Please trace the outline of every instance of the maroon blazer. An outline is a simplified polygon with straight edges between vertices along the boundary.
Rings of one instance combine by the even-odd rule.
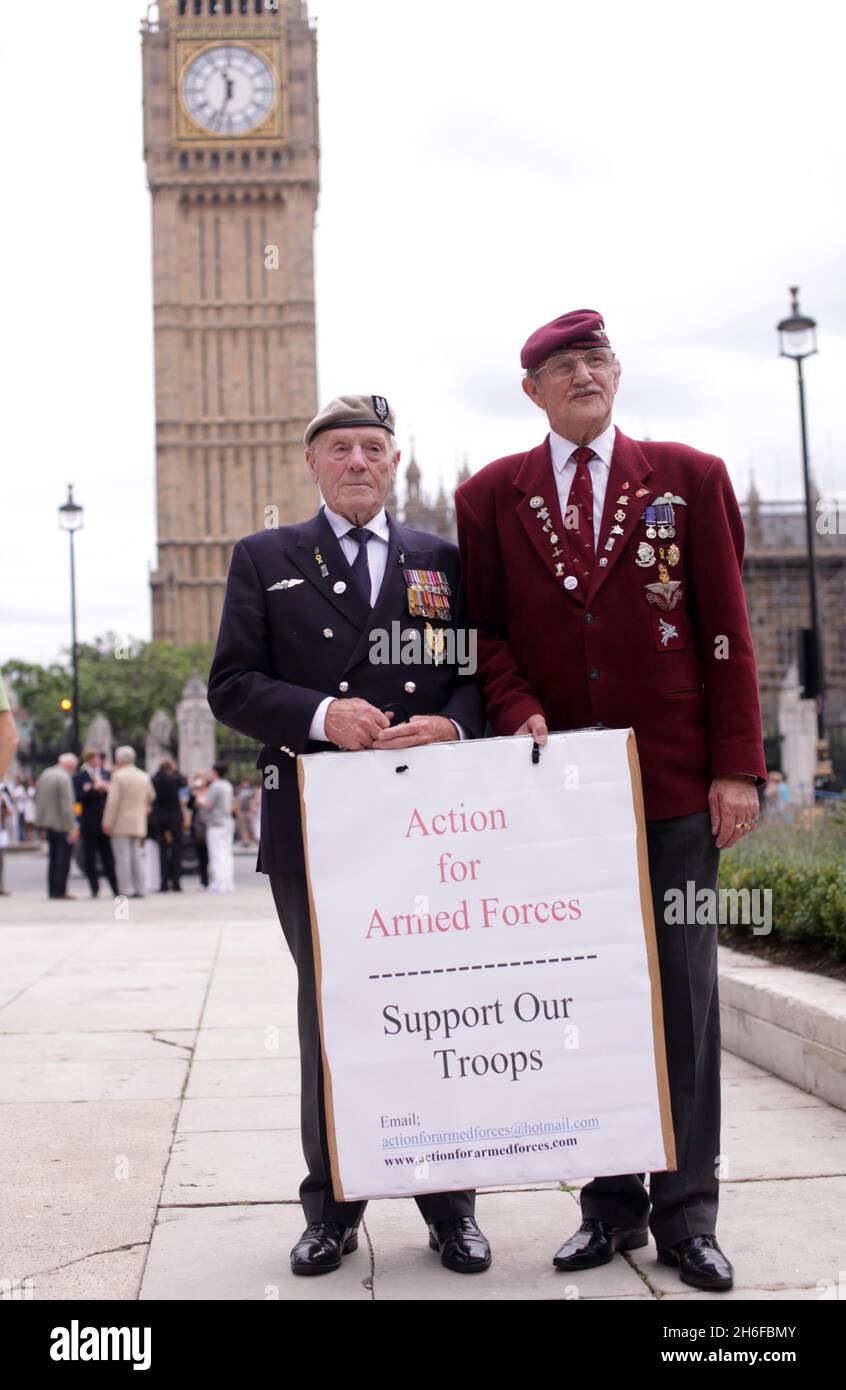
[[[723,460],[677,443],[636,442],[617,430],[595,563],[586,596],[564,587],[550,539],[539,514],[541,497],[552,521],[552,534],[565,536],[548,438],[532,451],[495,460],[463,484],[456,494],[457,524],[469,619],[479,624],[479,673],[494,734],[510,735],[532,714],[544,714],[551,731],[593,726],[634,728],[641,766],[647,819],[667,819],[705,810],[711,777],[739,772],[766,780],[756,667],[741,576],[744,536],[739,508]],[[648,537],[644,510],[666,493],[673,497],[674,538]],[[610,551],[605,548],[615,524],[623,530]]]

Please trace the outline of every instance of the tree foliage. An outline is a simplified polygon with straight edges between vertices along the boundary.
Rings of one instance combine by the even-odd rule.
[[[148,724],[154,713],[161,708],[175,721],[176,708],[186,683],[195,669],[205,682],[213,654],[213,643],[196,643],[182,648],[163,641],[147,642],[123,639],[110,631],[90,644],[78,645],[80,734],[83,739],[91,720],[99,713],[109,718],[115,742],[142,745]],[[40,748],[58,748],[62,741],[67,717],[59,701],[72,698],[72,673],[69,647],[60,661],[44,666],[13,659],[3,665],[2,674],[13,682],[31,740]],[[218,726],[218,737],[231,745],[238,737]]]

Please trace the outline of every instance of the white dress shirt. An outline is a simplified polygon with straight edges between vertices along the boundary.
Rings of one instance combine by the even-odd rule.
[[[371,607],[375,605],[385,573],[389,546],[389,528],[384,506],[367,524],[365,528],[373,533],[367,547],[367,558],[371,581]],[[325,516],[339,541],[345,557],[351,567],[357,557],[359,549],[359,543],[348,535],[354,524],[324,505]]]
[[[616,433],[616,428],[612,423],[604,432],[592,441],[589,446],[596,455],[588,464],[593,493],[594,546],[598,548],[603,509]],[[563,521],[566,517],[566,509],[573,480],[577,466],[570,456],[580,446],[551,430],[550,437],[550,448]]]
[[[385,509],[383,508],[365,525],[373,534],[367,545],[367,557],[371,580],[371,606],[375,606],[385,573],[390,542],[388,522]],[[352,567],[359,550],[359,543],[347,534],[354,525],[324,504],[325,515],[338,539],[345,557]],[[321,701],[314,714],[309,731],[309,738],[315,741],[327,742],[325,727],[326,712],[336,697],[330,696]],[[456,721],[452,721],[459,737],[463,741],[466,736],[462,726]]]

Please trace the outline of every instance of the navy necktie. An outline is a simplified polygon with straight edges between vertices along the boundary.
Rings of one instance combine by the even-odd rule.
[[[357,587],[369,608],[371,605],[371,576],[368,563],[367,544],[374,534],[371,530],[361,527],[353,527],[345,534],[358,543],[359,549],[351,568]]]

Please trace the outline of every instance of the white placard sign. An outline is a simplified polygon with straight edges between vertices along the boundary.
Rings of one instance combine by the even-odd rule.
[[[327,1118],[336,1197],[346,1200],[675,1168],[675,1161],[639,769],[631,730],[584,731],[554,735],[535,764],[529,738],[444,743],[407,751],[308,755],[298,761],[321,1023]]]

